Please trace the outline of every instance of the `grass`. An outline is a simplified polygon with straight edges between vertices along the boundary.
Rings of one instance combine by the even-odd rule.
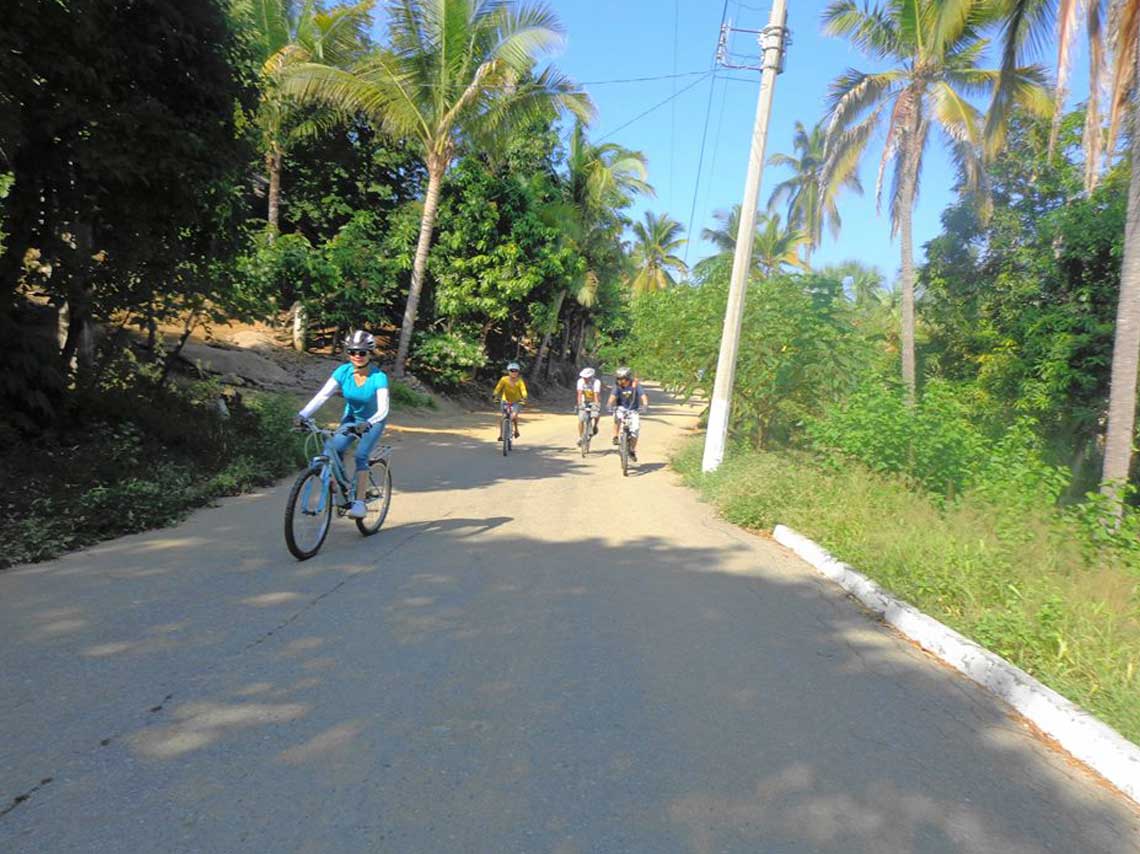
[[[391,383],[390,392],[390,398],[394,408],[426,408],[434,410],[438,408],[435,399],[430,395],[416,391],[402,382],[396,380]]]
[[[100,395],[83,407],[83,418],[64,420],[68,427],[28,440],[6,429],[0,463],[5,495],[10,496],[0,517],[0,568],[49,559],[65,552],[114,537],[176,523],[194,509],[223,496],[234,495],[269,484],[296,469],[303,459],[299,436],[289,430],[296,407],[292,398],[284,395],[249,396],[241,403],[231,402],[229,417],[221,417],[214,405],[217,389],[205,383],[189,388],[143,389],[141,385]]]
[[[1133,742],[1140,743],[1140,581],[1135,553],[1092,545],[1080,524],[1054,511],[1002,508],[968,495],[943,508],[898,477],[878,475],[855,464],[827,468],[809,456],[791,452],[736,451],[715,473],[705,475],[700,472],[701,448],[696,441],[684,447],[674,460],[675,467],[730,521],[752,529],[769,530],[780,522],[810,537],[896,595],[999,654],[1108,723]]]

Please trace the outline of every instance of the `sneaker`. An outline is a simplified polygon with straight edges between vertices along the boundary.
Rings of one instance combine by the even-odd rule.
[[[576,443],[579,448],[583,443],[583,438],[581,437],[580,436]]]
[[[619,443],[619,439],[616,436],[612,438],[612,444],[616,447]]]
[[[593,427],[592,435],[597,435],[599,431],[599,427],[595,424]]]
[[[637,462],[638,460],[637,456],[635,452],[631,450],[629,453],[630,460],[634,462]]]
[[[365,517],[367,511],[364,502],[360,500],[353,501],[347,514],[350,518],[357,519],[361,519]]]
[[[513,438],[517,439],[518,437],[519,439],[520,434],[517,428],[515,428],[513,434]]]

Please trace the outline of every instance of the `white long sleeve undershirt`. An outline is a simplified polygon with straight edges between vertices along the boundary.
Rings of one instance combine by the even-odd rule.
[[[305,406],[300,412],[300,415],[307,418],[312,416],[321,406],[340,390],[340,383],[335,379],[331,377],[315,396]],[[385,387],[377,390],[377,412],[368,419],[369,423],[376,424],[388,417],[390,407],[389,390]]]

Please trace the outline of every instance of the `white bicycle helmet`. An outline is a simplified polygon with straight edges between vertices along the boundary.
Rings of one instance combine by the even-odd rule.
[[[373,335],[367,331],[358,329],[350,333],[346,338],[344,344],[346,350],[366,350],[371,353],[375,349],[376,345],[375,339]]]
[[[628,379],[632,378],[632,373],[630,368],[626,367],[619,367],[615,373],[615,379]]]
[[[595,375],[595,369],[591,367],[586,367],[581,370],[579,375],[581,379],[587,380],[592,379]]]
[[[519,364],[513,361],[507,365],[506,369],[508,372],[513,371],[521,371]]]

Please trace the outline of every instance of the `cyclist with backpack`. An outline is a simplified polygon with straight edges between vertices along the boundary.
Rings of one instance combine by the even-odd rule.
[[[635,462],[637,461],[636,450],[640,428],[640,415],[648,409],[648,398],[628,367],[619,367],[616,372],[616,384],[608,399],[608,408],[615,414],[612,441],[615,446],[619,444],[618,434],[622,420],[627,420],[630,433],[630,458]]]

